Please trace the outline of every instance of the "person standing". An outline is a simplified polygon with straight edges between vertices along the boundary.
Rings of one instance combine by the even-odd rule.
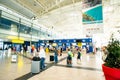
[[[106,46],[105,46],[101,48],[103,49],[102,50],[104,54],[103,53],[102,59],[105,63],[107,58],[107,57],[109,53]]]
[[[62,55],[63,50],[61,46],[60,48],[60,56],[62,56]]]
[[[70,49],[68,49],[68,53],[67,62],[68,66],[70,64],[71,65],[72,64],[72,60],[73,54]]]
[[[12,56],[11,55],[11,47],[9,47],[8,50],[8,57]]]
[[[77,62],[78,64],[81,60],[81,50],[82,49],[78,48],[77,58]]]
[[[56,64],[58,61],[58,51],[54,46],[54,60]]]
[[[43,45],[42,47],[41,45],[39,53],[40,61],[40,67],[41,71],[43,69],[45,69],[45,59],[46,57],[44,48],[43,50]]]

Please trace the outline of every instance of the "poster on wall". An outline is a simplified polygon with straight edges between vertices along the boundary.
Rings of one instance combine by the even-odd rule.
[[[99,33],[103,33],[103,17],[102,4],[102,0],[82,0],[82,19],[83,27],[84,31],[83,29],[85,35],[87,36],[85,37],[92,37],[93,34]]]
[[[82,20],[83,24],[88,24],[101,23],[103,22],[103,18],[102,9],[102,0],[82,0]]]
[[[86,37],[92,37],[93,34],[102,33],[104,32],[103,25],[103,23],[98,23],[100,24],[91,24],[83,25],[84,29],[83,27],[83,33],[86,34]]]

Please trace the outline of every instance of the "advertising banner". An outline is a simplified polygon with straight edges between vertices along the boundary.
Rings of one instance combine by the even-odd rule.
[[[98,33],[102,33],[103,31],[103,17],[102,4],[102,0],[82,0],[82,19],[83,27],[84,31],[83,29],[85,35],[87,36],[85,37],[92,37],[92,35]]]
[[[102,0],[82,0],[82,20],[83,24],[88,24],[101,23],[103,22],[103,18],[102,5]]]

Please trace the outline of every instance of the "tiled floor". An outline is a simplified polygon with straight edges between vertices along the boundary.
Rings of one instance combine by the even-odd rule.
[[[29,72],[30,72],[31,65],[31,61],[30,60],[25,58],[22,56],[18,56],[18,62],[16,63],[12,63],[11,60],[11,56],[8,57],[6,54],[2,53],[0,55],[0,80],[13,80],[21,76],[23,76],[23,75],[28,73]]]
[[[105,80],[104,77],[103,73],[101,69],[101,64],[103,63],[101,59],[101,54],[99,51],[96,55],[90,54],[82,54],[82,59],[80,63],[78,64],[77,65],[76,54],[74,58],[73,56],[73,63],[72,67],[67,67],[66,62],[66,58],[67,54],[65,53],[61,56],[59,56],[59,60],[60,60],[58,64],[54,64],[54,63],[49,61],[49,55],[47,54],[46,64],[47,66],[46,70],[43,71],[38,74],[31,74],[31,60],[27,58],[22,56],[18,56],[18,63],[11,63],[11,57],[7,57],[7,53],[6,55],[4,54],[0,54],[0,80]]]

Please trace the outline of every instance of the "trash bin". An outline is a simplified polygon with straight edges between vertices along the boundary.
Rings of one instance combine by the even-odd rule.
[[[40,71],[40,57],[33,57],[31,65],[31,73],[39,73]]]

